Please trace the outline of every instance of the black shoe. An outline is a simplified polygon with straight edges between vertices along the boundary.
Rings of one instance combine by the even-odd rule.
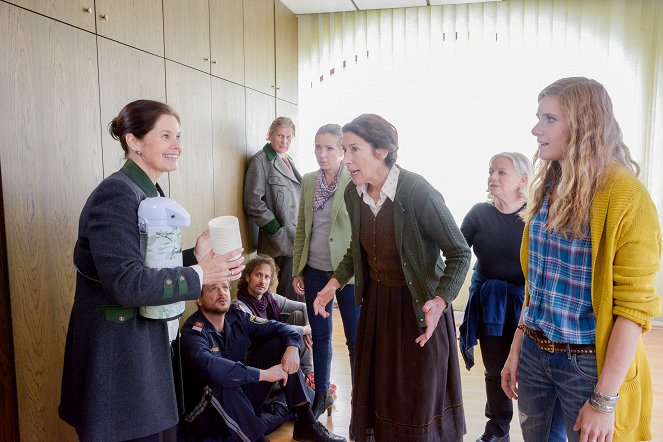
[[[311,407],[312,412],[316,419],[326,410],[329,417],[331,414],[331,408],[333,404],[333,397],[327,392],[323,399],[323,394],[316,392],[313,403]]]
[[[509,434],[508,434],[504,436],[497,436],[486,434],[485,433],[475,442],[510,442]]]
[[[305,426],[299,421],[295,423],[293,434],[293,439],[300,442],[347,442],[345,438],[332,433],[323,425],[317,421],[311,426]]]

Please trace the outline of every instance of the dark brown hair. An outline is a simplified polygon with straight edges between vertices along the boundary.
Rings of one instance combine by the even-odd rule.
[[[271,268],[272,274],[271,282],[278,278],[278,269],[273,258],[265,255],[258,255],[249,261],[246,265],[238,282],[238,288],[248,287],[248,282],[246,281],[246,277],[251,275],[256,268],[264,264],[268,265]]]
[[[180,117],[170,106],[164,103],[152,100],[141,99],[127,104],[109,124],[108,127],[109,132],[113,138],[120,141],[122,148],[126,155],[130,152],[126,140],[126,134],[133,134],[136,138],[141,139],[152,130],[156,122],[161,115],[173,115],[180,124]]]
[[[343,126],[343,132],[351,132],[358,136],[370,144],[374,149],[383,148],[387,150],[388,154],[384,160],[385,164],[389,167],[393,166],[397,160],[398,142],[398,133],[395,127],[381,116],[374,114],[362,114]]]

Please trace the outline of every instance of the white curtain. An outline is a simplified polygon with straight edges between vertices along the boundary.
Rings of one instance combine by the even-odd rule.
[[[569,76],[585,76],[599,80],[609,90],[625,139],[642,168],[641,179],[648,186],[661,214],[663,206],[663,0],[508,0],[497,2],[299,16],[300,118],[298,160],[305,172],[316,168],[312,150],[314,133],[320,125],[331,122],[342,124],[364,112],[380,113],[398,128],[400,137],[399,164],[423,175],[442,192],[458,223],[474,203],[485,199],[487,161],[496,151],[519,151],[531,156],[537,147],[529,129],[534,125],[538,91],[558,78]]]

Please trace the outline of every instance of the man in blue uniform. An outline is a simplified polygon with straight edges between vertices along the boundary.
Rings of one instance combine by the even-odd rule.
[[[312,415],[309,399],[306,394],[304,378],[299,366],[299,351],[302,344],[299,333],[288,325],[274,321],[261,319],[244,312],[230,303],[230,286],[225,283],[220,285],[204,286],[197,303],[199,310],[188,318],[182,329],[181,344],[182,367],[184,383],[185,413],[184,426],[187,434],[194,440],[235,440],[245,442],[266,441],[265,434],[275,429],[273,419],[269,422],[261,416],[262,405],[268,396],[274,382],[282,382],[289,410],[297,415],[293,438],[299,441],[324,442],[342,442],[346,439],[331,433]],[[246,365],[247,348],[261,346],[260,351],[253,351],[256,361],[251,361],[256,367]]]

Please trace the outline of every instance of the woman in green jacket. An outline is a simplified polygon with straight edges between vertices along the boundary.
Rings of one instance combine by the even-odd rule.
[[[332,355],[332,319],[314,315],[313,304],[317,293],[328,281],[349,246],[351,233],[350,222],[343,198],[344,191],[350,180],[350,175],[342,164],[343,153],[341,143],[343,134],[339,124],[328,124],[319,128],[315,137],[315,157],[321,169],[304,175],[293,252],[293,290],[300,296],[305,296],[309,320],[312,329],[315,396],[312,408],[316,417],[333,404],[330,392],[330,375]],[[351,372],[353,371],[355,343],[359,312],[359,308],[355,306],[354,284],[350,283],[336,293],[336,297],[343,324],[350,360]],[[332,314],[332,303],[327,305],[327,313]]]
[[[345,201],[352,224],[352,236],[350,247],[328,283],[318,294],[314,303],[315,314],[328,316],[324,308],[334,295],[354,274],[356,303],[362,305],[357,335],[352,416],[355,441],[462,441],[465,428],[452,301],[457,295],[469,266],[471,252],[439,192],[420,176],[397,166],[398,135],[394,126],[378,115],[364,113],[343,127],[344,163],[353,179],[345,190]]]
[[[661,234],[656,210],[647,191],[636,177],[639,169],[623,140],[607,91],[598,81],[580,77],[561,79],[546,87],[538,96],[538,122],[531,131],[539,143],[534,166],[536,173],[530,190],[521,250],[521,263],[526,281],[525,303],[509,356],[502,371],[502,388],[509,397],[518,400],[521,426],[525,442],[551,441],[596,442],[651,440],[652,391],[651,376],[641,336],[651,327],[653,317],[660,313],[660,301],[653,284],[661,253]]]

